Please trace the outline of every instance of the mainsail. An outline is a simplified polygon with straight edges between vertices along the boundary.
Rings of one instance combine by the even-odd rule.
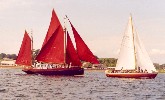
[[[67,41],[66,54],[66,62],[67,64],[71,64],[73,66],[81,66],[81,63],[76,51],[74,47],[70,37],[67,31]]]
[[[66,62],[63,60],[65,60],[64,57],[64,33],[63,29],[61,25],[58,26],[58,27],[47,42],[42,48],[40,52],[36,58],[36,60],[40,62],[51,63],[58,63],[58,64]]]
[[[21,46],[16,62],[16,64],[21,65],[31,66],[32,64],[32,53],[31,48],[32,44],[31,46],[31,40],[27,32],[26,31],[25,29],[25,31],[24,36]]]
[[[84,61],[90,62],[94,64],[99,64],[98,60],[96,58],[87,46],[78,33],[74,27],[71,22],[70,22],[74,36],[76,44],[77,52],[80,59]]]
[[[118,60],[116,66],[116,68],[114,69],[119,70],[124,69],[131,70],[135,69],[135,55],[134,44],[133,33],[134,35],[133,31],[132,18],[131,16],[129,19],[129,20],[127,28],[124,34],[124,35],[121,46],[119,55]]]
[[[43,47],[50,38],[55,31],[58,27],[60,24],[59,20],[54,10],[53,8],[51,20],[47,33],[42,46]]]

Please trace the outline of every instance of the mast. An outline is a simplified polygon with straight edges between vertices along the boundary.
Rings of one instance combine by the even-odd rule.
[[[33,56],[33,30],[31,28],[31,56],[32,54],[31,58],[32,60],[31,61],[31,65],[33,65],[33,59],[34,61]]]
[[[66,52],[66,63],[72,66],[77,66],[81,67],[81,65],[82,65],[76,50],[75,49],[72,42],[68,32],[67,30],[66,36],[67,34],[67,39]]]
[[[64,64],[66,64],[66,31],[67,33],[66,26],[66,20],[67,16],[65,17],[64,18]]]
[[[130,13],[130,17],[132,29],[133,42],[134,52],[135,64],[135,69],[139,69],[137,67],[137,65],[136,52],[135,49],[135,38],[134,29],[132,21],[132,15]]]

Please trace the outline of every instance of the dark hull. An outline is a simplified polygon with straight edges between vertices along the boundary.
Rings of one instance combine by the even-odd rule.
[[[84,73],[84,69],[79,67],[74,67],[70,68],[58,68],[44,69],[30,68],[25,68],[21,71],[23,71],[28,74],[34,74],[49,75],[83,75]]]
[[[157,75],[159,73],[106,73],[106,76],[109,77],[123,78],[138,78],[136,79],[143,78],[154,79]]]

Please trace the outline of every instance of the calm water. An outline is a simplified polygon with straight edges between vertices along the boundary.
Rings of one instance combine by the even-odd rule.
[[[83,76],[52,76],[32,75],[28,75],[23,72],[19,69],[1,69],[0,72],[0,100],[12,99],[15,100],[156,100],[165,100],[165,74],[158,74],[158,76],[154,79],[128,79],[110,78],[106,77],[103,71],[85,71],[85,75]]]

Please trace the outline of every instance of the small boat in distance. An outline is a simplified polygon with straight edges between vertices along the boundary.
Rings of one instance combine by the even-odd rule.
[[[114,70],[106,70],[105,73],[107,77],[127,78],[154,78],[156,77],[158,73],[157,73],[155,68],[146,51],[142,43],[142,42],[139,37],[133,26],[132,20],[132,16],[130,16],[127,28],[123,37],[123,38],[122,42],[118,59],[116,66]]]
[[[59,20],[54,10],[52,12],[52,16],[49,28],[44,41],[41,49],[35,60],[34,65],[32,62],[32,41],[30,37],[26,31],[25,30],[25,34],[22,43],[16,62],[16,64],[25,66],[22,71],[23,71],[28,74],[32,74],[51,75],[83,75],[84,73],[84,68],[81,68],[82,64],[81,61],[91,62],[91,63],[95,64],[99,64],[98,60],[96,58],[87,46],[78,33],[68,18],[67,16],[66,18],[69,22],[71,26],[75,40],[76,47],[76,51],[75,49],[72,42],[69,34],[66,27],[63,28],[59,21]]]

